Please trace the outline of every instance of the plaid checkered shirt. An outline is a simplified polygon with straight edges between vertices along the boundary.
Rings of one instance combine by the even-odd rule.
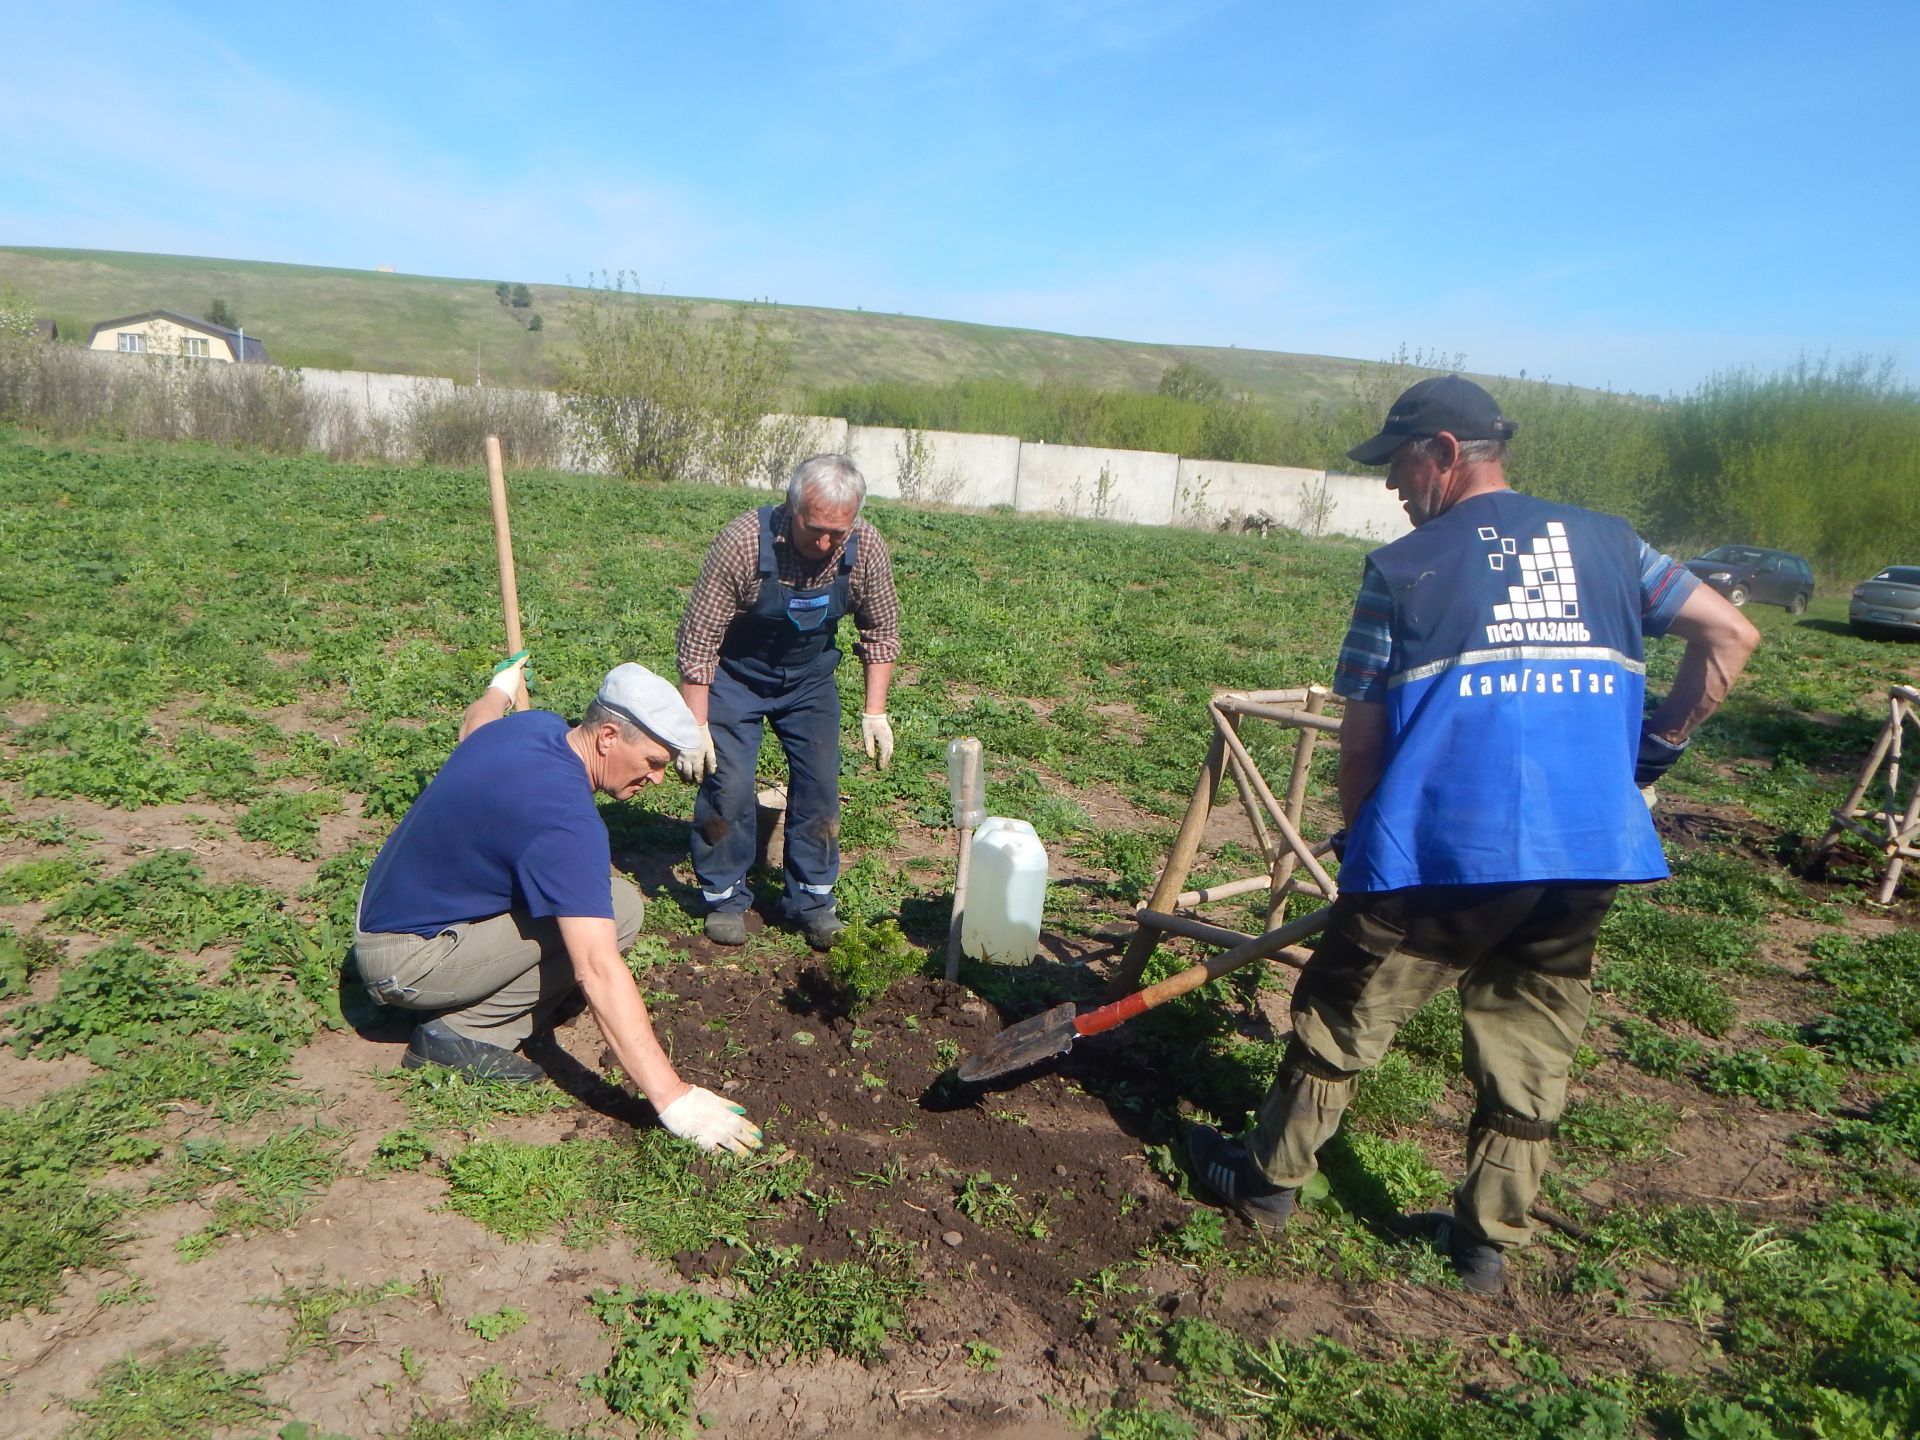
[[[760,595],[758,511],[751,510],[727,523],[713,542],[692,591],[676,636],[676,657],[682,683],[712,684],[724,635],[731,622],[752,607]],[[887,546],[879,533],[865,518],[858,518],[852,532],[859,537],[850,583],[852,615],[860,637],[853,652],[865,664],[893,662],[900,656],[899,607]],[[793,589],[811,589],[830,583],[842,558],[844,543],[817,564],[795,552],[789,541],[787,505],[775,507],[771,522],[778,578]]]

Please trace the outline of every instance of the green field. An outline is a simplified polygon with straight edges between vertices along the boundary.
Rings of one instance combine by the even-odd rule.
[[[215,296],[224,298],[250,333],[264,339],[274,360],[287,365],[444,376],[465,382],[479,372],[491,383],[548,387],[555,379],[554,358],[571,347],[566,308],[576,291],[561,285],[530,285],[534,309],[544,318],[541,332],[528,332],[523,312],[499,305],[493,286],[519,277],[454,279],[272,263],[116,252],[0,247],[0,285],[11,282],[66,333],[84,335],[99,321],[156,308],[201,315]],[[999,378],[1035,385],[1047,379],[1098,389],[1152,390],[1167,367],[1182,360],[1203,365],[1235,390],[1287,407],[1344,401],[1361,366],[1357,361],[1265,351],[1138,343],[896,315],[782,304],[767,309],[774,328],[792,341],[795,390],[886,380],[937,384],[960,378]],[[729,302],[699,300],[695,313],[714,314]]]
[[[872,505],[900,577],[906,650],[891,706],[900,752],[884,774],[847,755],[842,898],[868,969],[826,968],[773,929],[724,954],[700,939],[683,842],[691,792],[673,782],[606,810],[617,860],[648,892],[648,929],[628,957],[679,1066],[742,1097],[780,1153],[749,1165],[698,1159],[603,1078],[592,1019],[563,1023],[546,1084],[516,1091],[395,1067],[403,1037],[341,969],[368,858],[445,755],[500,646],[491,531],[479,473],[0,436],[0,1064],[0,1405],[10,1437],[252,1436],[504,1440],[643,1433],[1034,1433],[1154,1440],[1193,1436],[1885,1439],[1920,1432],[1920,962],[1913,886],[1878,911],[1857,862],[1811,877],[1794,868],[1873,742],[1890,681],[1912,680],[1915,650],[1847,635],[1843,598],[1753,614],[1766,639],[1733,699],[1662,790],[1674,881],[1622,900],[1603,935],[1599,1004],[1544,1199],[1566,1223],[1515,1260],[1508,1295],[1477,1302],[1391,1216],[1445,1195],[1469,1112],[1448,996],[1415,1018],[1327,1156],[1328,1187],[1272,1242],[1193,1204],[1167,1146],[1182,1114],[1240,1122],[1278,1063],[1290,971],[1249,971],[1169,1005],[1026,1084],[957,1104],[940,1075],[1009,1019],[1096,992],[1193,782],[1213,690],[1322,682],[1330,675],[1362,554],[1353,546]],[[520,592],[541,706],[574,714],[615,659],[671,669],[672,630],[708,539],[749,495],[532,472],[512,482]],[[1045,958],[1024,971],[968,966],[960,990],[935,979],[951,879],[943,746],[969,732],[986,745],[990,810],[1033,820],[1054,861]],[[1246,843],[1213,838],[1201,874],[1245,873]],[[1328,828],[1332,757],[1321,752],[1308,833]],[[1658,690],[1678,650],[1658,641],[1649,663]]]

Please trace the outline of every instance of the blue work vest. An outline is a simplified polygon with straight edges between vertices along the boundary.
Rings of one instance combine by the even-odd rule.
[[[1668,873],[1657,835],[1633,781],[1645,686],[1637,537],[1624,520],[1503,490],[1472,497],[1369,557],[1391,592],[1393,646],[1386,699],[1388,729],[1381,778],[1354,823],[1338,883],[1345,891],[1376,892],[1421,886],[1571,881],[1629,882],[1659,880]]]
[[[839,619],[851,609],[851,576],[857,560],[857,533],[849,535],[832,579],[822,586],[796,590],[780,580],[772,530],[773,505],[759,508],[759,594],[753,606],[732,621],[722,639],[719,664],[737,677],[762,690],[783,690],[803,680],[832,673],[841,658],[835,643]]]

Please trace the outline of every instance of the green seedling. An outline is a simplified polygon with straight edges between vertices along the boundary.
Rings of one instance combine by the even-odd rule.
[[[466,1328],[488,1343],[493,1343],[522,1329],[527,1323],[529,1318],[526,1312],[513,1306],[504,1306],[498,1310],[470,1317],[465,1322]]]

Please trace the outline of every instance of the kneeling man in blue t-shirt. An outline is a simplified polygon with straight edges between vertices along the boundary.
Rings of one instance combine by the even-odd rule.
[[[674,752],[699,743],[699,727],[673,685],[636,663],[615,666],[577,726],[546,710],[508,714],[525,662],[524,651],[497,672],[487,691],[466,710],[455,751],[380,849],[363,890],[355,940],[355,961],[371,996],[382,1005],[438,1013],[415,1028],[402,1065],[443,1064],[489,1078],[530,1083],[544,1072],[514,1052],[578,985],[616,1057],[672,1133],[706,1148],[744,1152],[761,1145],[761,1133],[738,1106],[679,1077],[659,1044],[623,953],[642,928],[643,898],[635,885],[612,872],[608,834],[594,802],[596,791],[624,800],[662,779]]]

